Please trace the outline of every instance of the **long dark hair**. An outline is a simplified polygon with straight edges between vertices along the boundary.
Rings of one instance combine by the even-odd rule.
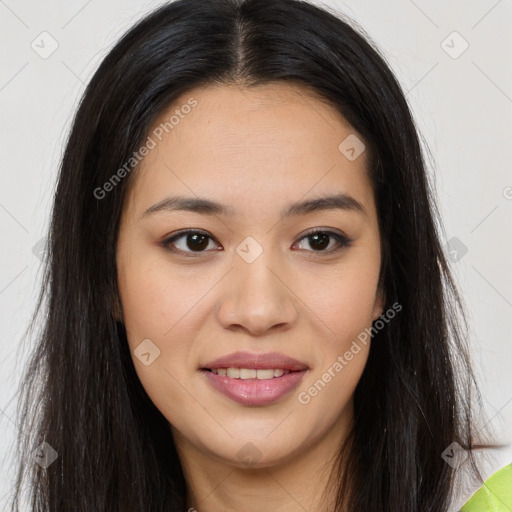
[[[20,419],[20,463],[13,506],[18,510],[22,490],[27,486],[32,511],[184,511],[186,486],[167,421],[149,399],[136,376],[123,326],[112,313],[118,303],[115,254],[121,211],[135,168],[102,198],[97,193],[140,147],[158,116],[179,96],[197,86],[235,83],[247,87],[279,81],[308,87],[337,110],[362,135],[369,150],[368,170],[374,189],[382,240],[381,282],[386,298],[384,309],[397,302],[403,308],[394,320],[374,334],[367,365],[355,392],[353,429],[341,449],[331,483],[337,488],[337,510],[410,512],[447,510],[455,473],[440,455],[454,441],[471,451],[473,435],[471,406],[474,383],[465,344],[467,319],[440,242],[442,229],[418,134],[402,89],[370,38],[355,23],[301,0],[179,0],[160,7],[128,31],[105,58],[88,85],[78,108],[62,159],[47,246],[44,281],[34,320],[44,311],[42,331],[23,380]],[[48,468],[34,462],[33,453],[44,441],[59,454]]]

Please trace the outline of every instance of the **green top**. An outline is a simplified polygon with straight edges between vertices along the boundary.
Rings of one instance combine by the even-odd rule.
[[[512,512],[512,464],[509,464],[489,477],[482,486],[466,503],[459,512]]]

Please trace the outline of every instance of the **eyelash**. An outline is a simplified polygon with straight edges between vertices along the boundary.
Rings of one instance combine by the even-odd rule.
[[[192,252],[194,251],[183,251],[172,246],[172,243],[179,239],[188,235],[196,234],[203,235],[215,241],[213,237],[206,232],[195,229],[187,229],[181,231],[173,236],[162,241],[160,245],[174,253],[178,253],[187,257],[198,257],[207,252],[207,250]],[[299,239],[299,242],[316,234],[326,234],[333,238],[338,242],[339,246],[336,248],[328,250],[316,251],[307,251],[316,253],[317,256],[329,255],[339,251],[351,245],[353,241],[345,236],[335,232],[319,228],[317,228],[307,233]]]

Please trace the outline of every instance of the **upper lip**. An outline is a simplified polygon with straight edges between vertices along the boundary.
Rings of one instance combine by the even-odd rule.
[[[280,353],[275,352],[265,353],[254,353],[239,351],[218,358],[213,361],[207,363],[202,367],[203,369],[234,368],[261,369],[282,369],[292,371],[299,371],[308,369],[307,365],[295,359]]]

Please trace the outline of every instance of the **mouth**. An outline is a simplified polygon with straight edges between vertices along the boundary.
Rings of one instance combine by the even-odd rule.
[[[291,372],[290,370],[280,369],[266,369],[244,368],[230,367],[228,368],[215,368],[211,369],[205,368],[204,371],[209,371],[222,377],[226,376],[232,379],[236,379],[247,380],[251,379],[268,380],[281,377]]]
[[[264,406],[278,402],[291,393],[298,385],[308,370],[298,370],[294,371],[279,369],[251,369],[230,367],[226,369],[222,368],[216,370],[203,368],[202,373],[213,390],[220,393],[231,400],[245,406]]]
[[[247,406],[261,406],[268,405],[278,402],[288,395],[297,387],[304,376],[309,370],[308,366],[297,360],[277,353],[261,354],[251,354],[244,352],[239,352],[218,359],[200,368],[200,370],[213,390],[238,403]]]

